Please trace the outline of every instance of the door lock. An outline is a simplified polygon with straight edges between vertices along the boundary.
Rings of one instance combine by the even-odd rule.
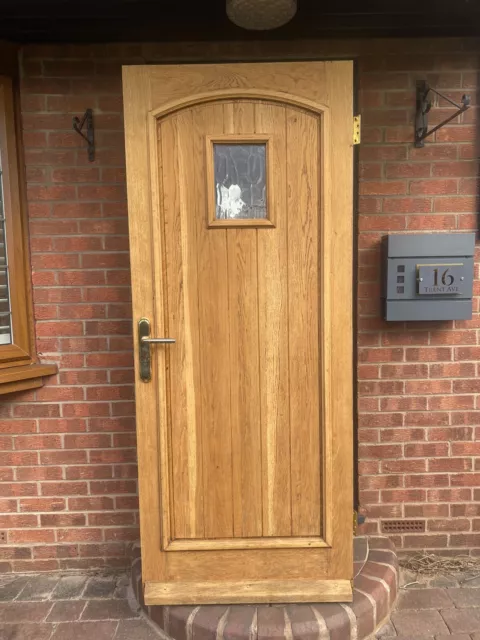
[[[149,382],[151,379],[151,363],[150,344],[172,344],[176,342],[176,340],[171,338],[150,338],[150,321],[146,318],[141,318],[138,323],[138,338],[139,360],[139,367],[140,377],[143,382]]]

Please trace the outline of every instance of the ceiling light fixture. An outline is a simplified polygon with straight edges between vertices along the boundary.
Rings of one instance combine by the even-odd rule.
[[[294,16],[297,10],[297,0],[227,0],[226,5],[226,10],[228,18],[236,25],[245,29],[254,30],[266,30],[278,28],[289,22]]]

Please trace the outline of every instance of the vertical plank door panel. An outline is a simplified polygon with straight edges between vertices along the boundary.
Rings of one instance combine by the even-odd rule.
[[[194,125],[193,130],[194,152],[197,180],[194,184],[198,190],[196,194],[203,210],[196,217],[196,227],[198,250],[199,329],[201,394],[199,398],[202,414],[203,470],[205,537],[213,539],[233,536],[231,403],[230,386],[230,332],[228,324],[228,290],[229,272],[227,242],[227,235],[224,229],[207,229],[206,185],[201,186],[205,165],[205,133],[223,134],[223,107],[220,103],[198,107],[193,110]]]
[[[275,229],[258,232],[258,270],[259,330],[261,369],[261,396],[260,400],[262,429],[263,531],[265,536],[290,536],[292,532],[291,514],[292,510],[290,464],[289,360],[288,335],[289,326],[287,269],[288,261],[287,213],[286,134],[286,120],[285,107],[262,103],[255,105],[255,130],[257,134],[274,134],[268,160],[272,165],[273,183],[270,188],[275,194]]]
[[[319,389],[319,302],[319,199],[318,185],[319,179],[319,119],[300,110],[288,110],[287,117],[288,253],[287,267],[288,271],[289,319],[290,415],[292,506],[292,535],[321,535],[320,456],[320,442],[322,426],[320,422]]]
[[[228,259],[228,269],[230,353],[232,450],[234,538],[262,537],[262,445],[260,427],[260,409],[259,334],[257,235],[257,228],[226,228]],[[254,134],[254,104],[246,101],[224,103],[224,134]]]
[[[196,170],[193,161],[193,117],[190,109],[160,123],[159,134],[163,161],[162,174],[165,244],[167,333],[176,339],[176,348],[168,350],[167,357],[169,364],[169,395],[170,399],[169,426],[171,490],[170,504],[173,515],[171,525],[171,539],[202,538],[204,534],[201,430],[199,369],[200,353],[198,334],[198,307],[197,254],[195,221],[198,214],[197,199],[191,185],[192,177]]]

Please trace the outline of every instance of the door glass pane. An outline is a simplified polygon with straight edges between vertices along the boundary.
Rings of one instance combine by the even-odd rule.
[[[0,158],[0,345],[5,344],[11,344],[12,340],[11,319],[11,311],[9,293],[8,270],[6,246],[5,220],[4,213],[3,188],[3,182],[1,166],[1,156]]]
[[[216,219],[267,219],[266,154],[266,143],[249,144],[231,143],[214,143],[213,147],[216,202]]]

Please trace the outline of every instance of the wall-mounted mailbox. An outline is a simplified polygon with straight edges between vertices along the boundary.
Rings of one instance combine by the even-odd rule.
[[[456,234],[402,234],[390,235],[384,238],[384,249],[386,273],[384,285],[385,319],[389,321],[449,320],[468,319],[472,318],[472,301],[475,237],[474,233]]]

